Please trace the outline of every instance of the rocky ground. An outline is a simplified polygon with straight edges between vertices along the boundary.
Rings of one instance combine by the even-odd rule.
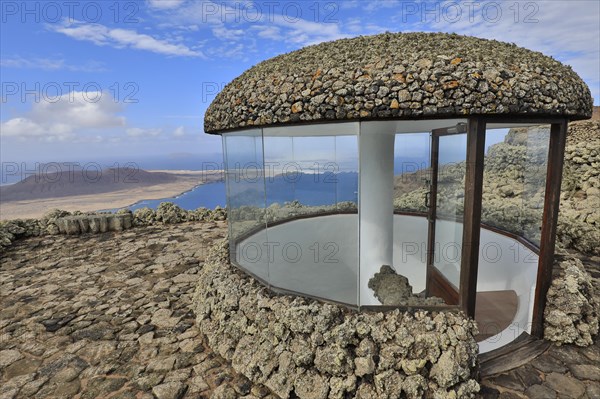
[[[481,396],[486,399],[518,399],[522,398],[543,399],[563,398],[568,399],[580,398],[593,399],[600,398],[600,345],[597,339],[595,344],[586,348],[581,348],[569,345],[557,346],[551,346],[547,351],[536,358],[530,363],[508,372],[486,378],[482,382]]]
[[[268,391],[249,384],[246,379],[233,371],[226,362],[208,349],[194,324],[194,316],[191,311],[191,298],[207,246],[226,233],[225,221],[142,227],[125,232],[72,237],[56,235],[30,238],[17,241],[1,258],[0,334],[0,398],[204,398],[268,397]]]
[[[226,234],[225,221],[207,221],[140,227],[120,233],[111,232],[94,235],[33,237],[16,241],[1,258],[0,333],[0,398],[205,398],[274,397],[263,387],[251,385],[247,379],[233,371],[225,361],[210,350],[194,325],[194,316],[191,311],[191,299],[199,271],[210,244]],[[482,383],[484,398],[600,398],[600,347],[597,341],[592,347],[555,346],[529,364],[505,374],[485,378]]]

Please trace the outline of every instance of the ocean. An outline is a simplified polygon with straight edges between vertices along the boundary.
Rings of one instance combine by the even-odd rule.
[[[296,177],[294,182],[287,181],[282,177],[277,177],[266,183],[267,201],[267,206],[276,203],[282,204],[296,200],[305,205],[313,206],[322,205],[330,205],[337,202],[357,200],[358,182],[358,174],[353,172],[347,172],[338,174],[328,179],[321,175],[317,177],[313,175],[304,174]],[[186,210],[192,210],[202,207],[213,209],[217,206],[225,207],[227,203],[226,194],[226,186],[224,182],[214,182],[200,185],[178,196],[152,200],[143,200],[125,208],[133,211],[145,207],[156,209],[161,202],[171,202]],[[233,206],[239,206],[248,204],[257,205],[264,203],[264,190],[262,184],[250,184],[241,182],[233,187],[239,195],[232,197]],[[114,212],[119,209],[109,209]]]

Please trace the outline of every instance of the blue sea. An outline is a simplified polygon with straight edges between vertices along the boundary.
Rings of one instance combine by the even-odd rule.
[[[274,179],[266,184],[267,200],[267,206],[276,203],[282,204],[296,200],[305,205],[313,206],[333,204],[344,201],[357,201],[358,177],[357,173],[348,172],[339,174],[327,180],[322,177],[316,178],[312,175],[303,175],[291,182],[279,177]],[[133,210],[145,207],[156,209],[161,202],[171,202],[186,210],[192,210],[202,207],[213,209],[217,206],[225,207],[227,203],[226,198],[226,187],[224,182],[216,182],[197,186],[191,190],[178,196],[152,200],[143,200],[125,208]],[[250,205],[263,205],[265,198],[264,189],[262,184],[241,183],[232,185],[238,195],[232,198],[233,206]],[[330,181],[335,179],[335,184]],[[115,212],[118,209],[110,209]]]
[[[133,210],[145,207],[156,209],[161,202],[171,202],[186,210],[193,210],[202,207],[213,209],[218,206],[226,207],[225,182],[216,182],[207,184],[200,185],[176,197],[170,197],[159,199],[143,200],[125,208]]]

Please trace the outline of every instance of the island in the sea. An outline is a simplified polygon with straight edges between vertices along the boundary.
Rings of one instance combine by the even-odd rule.
[[[51,209],[79,210],[84,212],[126,207],[140,201],[173,197],[191,190],[200,185],[224,180],[222,171],[160,170],[147,171],[142,169],[110,168],[98,173],[87,174],[80,170],[55,172],[31,175],[17,183],[0,187],[0,220],[20,218],[33,218],[40,217]]]

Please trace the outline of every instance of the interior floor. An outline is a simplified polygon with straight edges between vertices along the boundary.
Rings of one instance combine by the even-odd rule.
[[[475,322],[476,320],[479,330],[479,334],[475,337],[477,342],[487,339],[499,333],[509,327],[513,321],[517,313],[518,307],[518,298],[515,290],[506,290],[502,291],[498,291],[478,292],[476,299]]]

